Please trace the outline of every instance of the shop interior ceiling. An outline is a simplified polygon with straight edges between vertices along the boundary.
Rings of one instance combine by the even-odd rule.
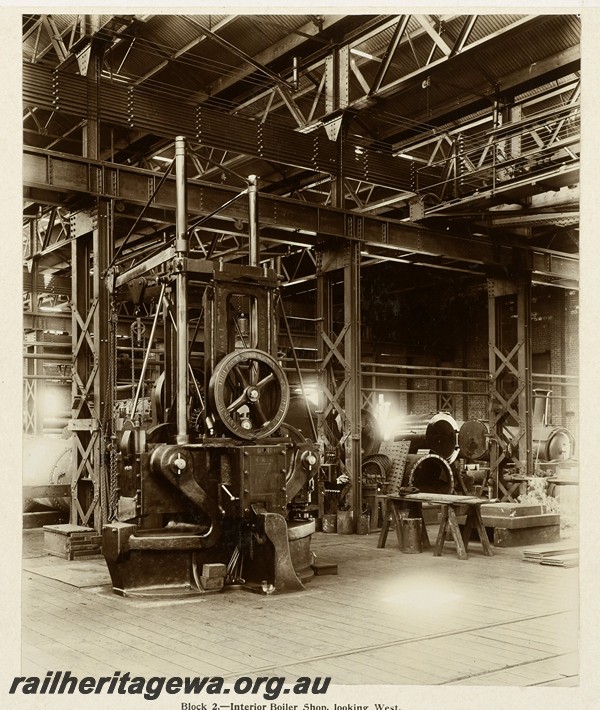
[[[237,192],[245,188],[247,175],[258,175],[261,194],[324,208],[337,207],[360,215],[414,223],[438,236],[440,253],[402,252],[398,262],[468,272],[473,266],[443,254],[444,236],[494,244],[525,244],[548,251],[548,262],[578,254],[580,126],[580,19],[575,15],[464,14],[416,15],[32,15],[23,15],[24,148],[91,158],[163,174],[172,163],[176,134],[188,137],[188,177]],[[24,228],[31,231],[33,222],[44,244],[44,271],[57,277],[69,274],[68,225],[72,213],[82,208],[82,194],[26,189]],[[287,282],[300,284],[316,270],[310,252],[316,240],[300,222],[297,235],[266,225],[260,233],[264,258],[282,256]],[[243,220],[217,214],[195,231],[196,248],[202,252],[214,241],[214,255],[235,261],[245,250]],[[128,246],[134,249],[161,242],[173,229],[172,212],[157,207],[146,210]],[[117,241],[130,231],[143,205],[126,202],[115,204],[115,234]],[[390,252],[373,248],[363,253],[364,264],[381,262]],[[89,125],[99,125],[95,156],[90,156]]]

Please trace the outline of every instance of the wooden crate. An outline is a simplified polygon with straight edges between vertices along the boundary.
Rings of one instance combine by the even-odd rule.
[[[101,536],[92,528],[68,524],[44,526],[44,549],[46,553],[69,560],[97,555],[101,553]]]

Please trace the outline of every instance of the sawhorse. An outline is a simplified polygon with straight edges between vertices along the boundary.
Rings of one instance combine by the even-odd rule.
[[[441,505],[441,517],[439,529],[433,553],[435,557],[442,555],[445,540],[449,531],[456,545],[457,555],[460,560],[468,560],[467,550],[472,529],[477,530],[483,549],[483,553],[487,556],[494,556],[481,516],[481,506],[486,500],[470,496],[464,496],[444,494],[416,493],[397,497],[387,497],[387,505],[391,505],[391,513],[396,525],[396,530],[400,545],[402,546],[400,522],[401,512],[412,505],[412,517],[421,517],[424,534],[423,539],[423,548],[430,549],[422,512],[422,503],[427,502]],[[385,547],[390,524],[389,508],[386,507],[386,513],[378,544],[378,548]],[[466,519],[462,532],[458,526],[457,515],[466,514]]]

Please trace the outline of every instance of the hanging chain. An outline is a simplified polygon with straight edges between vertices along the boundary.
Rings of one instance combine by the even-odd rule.
[[[109,351],[108,356],[109,360],[108,379],[107,388],[111,394],[107,396],[107,402],[110,409],[109,429],[110,443],[108,451],[109,461],[109,520],[114,520],[117,512],[118,494],[117,461],[116,430],[116,412],[115,408],[117,395],[117,384],[116,369],[118,315],[113,303],[111,308],[109,338]]]
[[[132,322],[130,329],[131,333],[130,344],[131,372],[131,396],[132,404],[135,397],[136,386],[135,371],[135,337],[136,327],[139,317],[139,307],[136,307],[134,313],[136,320]],[[134,415],[134,411],[129,414],[133,421]]]
[[[144,336],[146,329],[146,325],[142,320],[140,314],[140,307],[137,305],[134,312],[135,318],[131,325],[131,369],[132,399],[132,407],[135,400],[137,386],[135,372],[135,360],[137,352],[143,352],[145,348],[146,340]],[[145,381],[142,381],[141,386],[140,395],[136,409],[140,409],[140,421],[144,420],[144,399],[146,395],[146,388]],[[136,416],[136,412],[131,410],[130,415],[131,420],[134,421]]]

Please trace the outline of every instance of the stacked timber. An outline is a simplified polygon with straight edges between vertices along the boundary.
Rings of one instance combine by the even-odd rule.
[[[549,547],[547,546],[542,549],[530,550],[523,551],[523,560],[530,563],[536,563],[541,565],[567,568],[577,566],[579,561],[579,554],[578,547],[560,546],[561,547],[553,546]]]

